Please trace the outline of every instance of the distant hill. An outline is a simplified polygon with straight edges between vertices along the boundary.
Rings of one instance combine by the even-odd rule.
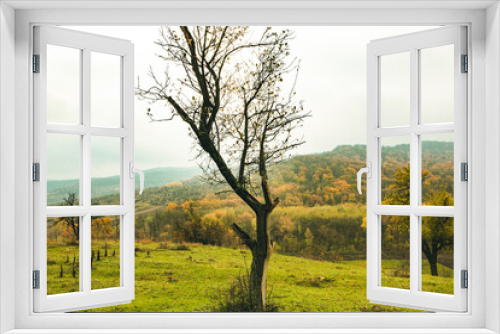
[[[357,191],[357,171],[361,168],[366,166],[366,145],[341,145],[331,151],[315,154],[296,156],[289,159],[271,169],[270,182],[274,188],[273,194],[284,200],[279,204],[284,206],[303,205],[310,206],[321,205],[333,205],[347,203],[364,203],[366,194],[359,195]],[[453,142],[422,141],[422,168],[430,173],[425,177],[426,182],[421,191],[429,193],[443,189],[453,195],[453,154],[454,146]],[[394,177],[398,170],[408,168],[410,159],[410,149],[409,144],[399,144],[392,146],[382,146],[381,152],[382,168],[382,195],[390,191],[389,186],[395,182]],[[363,176],[363,185],[367,179]]]
[[[356,186],[356,175],[358,170],[366,165],[366,145],[341,145],[328,152],[295,156],[269,168],[271,185],[274,195],[280,198],[282,206],[299,206],[334,205],[348,203],[364,203],[366,194],[359,195]],[[135,200],[157,206],[168,205],[171,201],[180,204],[188,200],[200,200],[210,194],[218,193],[217,198],[221,199],[236,198],[233,193],[220,192],[224,185],[211,185],[192,178],[202,172],[197,167],[185,168],[167,168],[146,169],[145,188],[151,189]],[[453,142],[423,141],[422,146],[422,166],[431,173],[426,177],[427,183],[424,190],[428,192],[445,188],[449,193],[453,193]],[[401,144],[392,146],[384,146],[381,153],[382,165],[383,193],[387,192],[397,170],[409,165],[409,144]],[[103,178],[93,178],[92,183],[92,197],[103,197],[99,200],[104,204],[116,199],[118,191],[118,176]],[[66,181],[48,181],[48,204],[58,204],[70,192],[77,192],[77,179]],[[165,184],[182,180],[182,187],[161,187]],[[138,178],[136,178],[136,190],[138,187]],[[363,178],[364,185],[367,178]]]
[[[199,167],[165,167],[163,168],[156,168],[145,170],[145,188],[159,187],[171,182],[180,181],[184,181],[192,178],[196,175],[201,173]],[[69,192],[78,192],[78,178],[71,180],[49,180],[47,183],[47,200],[49,205],[59,204],[62,198],[66,197]],[[92,196],[95,197],[113,194],[119,192],[119,176],[110,176],[112,177],[92,178]],[[136,188],[139,188],[139,178],[136,176]]]

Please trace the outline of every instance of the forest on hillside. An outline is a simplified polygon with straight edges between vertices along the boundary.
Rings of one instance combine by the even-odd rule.
[[[365,195],[358,195],[356,188],[356,172],[365,165],[366,149],[364,145],[345,145],[328,152],[293,157],[273,167],[270,178],[273,192],[282,201],[270,219],[270,231],[278,252],[327,260],[354,259],[364,259],[366,242]],[[196,243],[228,247],[242,247],[240,242],[230,227],[235,222],[251,234],[255,233],[255,217],[245,204],[234,194],[217,185],[208,184],[195,177],[184,182],[178,181],[170,182],[160,187],[148,188],[143,195],[136,197],[136,241],[144,241],[188,243]],[[423,202],[431,205],[453,205],[453,142],[423,142],[422,150],[423,172]],[[384,147],[382,151],[382,188],[384,204],[409,204],[409,144]],[[409,241],[407,226],[398,217],[392,217],[392,221],[384,225],[388,235],[386,245],[397,244],[392,252],[394,257],[404,257]],[[119,235],[119,223],[115,221],[114,226],[105,227],[107,232],[100,234],[111,239]],[[75,243],[75,234],[70,231],[70,225],[64,223],[56,224],[52,228],[67,230],[65,235]],[[100,204],[112,203],[117,199],[118,194],[99,197]]]

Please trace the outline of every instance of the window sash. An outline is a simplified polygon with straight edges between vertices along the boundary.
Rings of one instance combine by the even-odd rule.
[[[135,187],[134,180],[129,177],[129,162],[134,162],[133,77],[133,45],[128,41],[58,28],[42,26],[34,28],[34,54],[40,54],[40,73],[34,74],[34,161],[39,162],[41,167],[40,182],[34,183],[34,270],[40,270],[40,289],[34,289],[34,312],[71,311],[130,302],[134,297],[134,252],[135,210],[134,205]],[[75,125],[47,123],[46,111],[47,91],[46,55],[48,44],[73,48],[80,51],[80,124]],[[80,269],[79,273],[80,291],[47,296],[47,217],[80,216],[80,232],[79,249]],[[79,206],[47,206],[47,181],[46,136],[50,133],[80,135],[80,183]],[[98,52],[119,56],[121,60],[121,95],[120,128],[91,127],[90,92],[91,52]],[[91,217],[95,216],[120,215],[120,287],[96,290],[91,289]],[[120,205],[99,206],[91,205],[91,140],[93,136],[115,137],[120,139]]]
[[[453,311],[465,312],[467,308],[467,289],[461,289],[460,275],[461,269],[467,269],[467,182],[460,182],[460,162],[467,162],[467,126],[466,119],[467,101],[466,97],[467,87],[467,75],[460,73],[460,56],[467,53],[465,40],[467,28],[455,26],[437,29],[372,41],[368,46],[368,75],[367,160],[372,166],[372,177],[367,180],[367,298],[375,303],[428,310]],[[454,44],[455,73],[454,104],[454,123],[419,125],[420,85],[419,50],[449,44]],[[421,281],[421,257],[420,216],[437,216],[454,217],[454,296],[420,291]],[[435,207],[420,205],[421,181],[421,167],[420,134],[454,133],[454,207]],[[381,128],[380,93],[380,56],[410,51],[410,125],[405,127]],[[392,215],[404,215],[410,217],[410,290],[405,290],[385,287],[381,286],[381,261],[382,249],[381,214]],[[381,205],[381,137],[408,135],[410,139],[410,205],[406,206]]]

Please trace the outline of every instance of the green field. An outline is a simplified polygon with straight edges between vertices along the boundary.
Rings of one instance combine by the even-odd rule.
[[[136,297],[130,304],[89,310],[91,312],[209,312],[214,310],[225,291],[239,274],[244,274],[251,261],[251,254],[246,250],[197,245],[182,245],[159,243],[136,243]],[[268,288],[271,292],[271,301],[276,304],[281,312],[406,312],[414,310],[371,304],[366,298],[366,261],[344,261],[337,263],[310,260],[304,258],[274,254],[269,267]],[[78,254],[77,247],[54,243],[48,243],[48,284],[49,294],[78,291]],[[118,244],[111,242],[93,242],[94,256],[92,274],[92,287],[96,289],[116,286],[119,270],[119,261]],[[453,288],[452,270],[443,266],[439,266],[439,273],[444,277],[432,277],[424,265],[424,274],[425,290],[452,294]],[[403,261],[391,260],[384,263],[383,283],[388,286],[407,287],[408,277]],[[73,278],[73,260],[75,264],[75,278]],[[99,250],[99,261],[97,261],[97,250]]]

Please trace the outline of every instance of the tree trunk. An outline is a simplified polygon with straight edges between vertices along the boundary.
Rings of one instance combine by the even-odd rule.
[[[438,276],[437,260],[437,256],[432,256],[434,257],[428,258],[428,260],[430,265],[431,271],[431,275],[434,276]]]
[[[422,246],[424,247],[422,249],[429,263],[431,270],[431,275],[434,276],[438,276],[438,270],[437,266],[438,258],[438,251],[436,245],[431,245],[432,249],[429,248],[427,243],[423,242]]]
[[[272,246],[270,240],[268,228],[268,221],[270,212],[263,210],[256,214],[257,235],[255,247],[252,250],[252,261],[250,275],[250,296],[253,306],[255,307],[255,311],[260,312],[266,312],[267,301],[266,299],[267,273],[268,265],[272,252]]]

